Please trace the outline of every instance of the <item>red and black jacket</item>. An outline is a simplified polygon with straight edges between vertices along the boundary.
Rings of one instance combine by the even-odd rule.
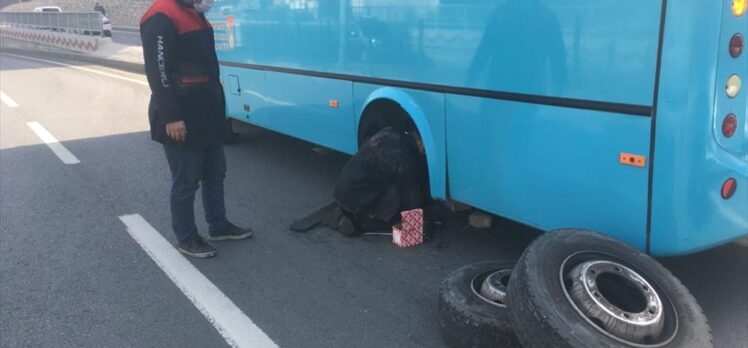
[[[173,141],[166,135],[165,128],[166,123],[183,120],[187,128],[187,144],[202,145],[222,140],[225,115],[224,95],[220,83],[218,60],[216,54],[212,27],[203,15],[181,0],[156,0],[143,16],[140,23],[140,30],[143,48],[146,75],[152,92],[149,108],[149,115],[152,139],[162,143]]]

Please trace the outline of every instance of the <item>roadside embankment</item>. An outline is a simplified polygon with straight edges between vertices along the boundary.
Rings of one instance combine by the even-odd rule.
[[[60,58],[67,59],[115,68],[137,73],[144,73],[142,47],[116,43],[107,38],[98,38],[96,48],[94,51],[84,53],[75,51],[58,46],[38,41],[30,40],[21,40],[3,36],[0,40],[0,49],[4,52],[28,55]]]
[[[3,8],[2,11],[23,12],[32,12],[34,8],[44,6],[59,6],[65,12],[78,12],[93,11],[94,4],[98,2],[106,9],[106,15],[110,20],[113,26],[119,30],[119,27],[137,27],[141,16],[153,2],[152,0],[48,0],[32,0],[9,5]]]

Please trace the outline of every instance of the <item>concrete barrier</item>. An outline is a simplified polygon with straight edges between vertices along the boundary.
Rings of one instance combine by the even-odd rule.
[[[138,61],[110,58],[106,56],[99,56],[88,53],[89,54],[71,51],[63,48],[41,44],[36,42],[19,40],[7,38],[3,38],[0,42],[0,50],[4,53],[9,53],[40,58],[54,59],[58,59],[81,63],[87,63],[114,68],[135,73],[144,74],[144,65],[142,61]]]
[[[24,28],[10,27],[0,27],[0,36],[12,39],[37,43],[61,48],[77,52],[88,53],[97,51],[99,47],[101,38],[93,36],[81,35],[45,30],[40,30]]]

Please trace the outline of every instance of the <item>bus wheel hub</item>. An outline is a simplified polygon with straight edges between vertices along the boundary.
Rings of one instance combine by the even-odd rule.
[[[615,336],[630,342],[638,342],[660,335],[664,326],[663,304],[655,289],[641,276],[631,269],[615,262],[602,260],[594,260],[582,263],[571,270],[568,275],[571,284],[570,295],[571,299],[582,313],[602,329]]]

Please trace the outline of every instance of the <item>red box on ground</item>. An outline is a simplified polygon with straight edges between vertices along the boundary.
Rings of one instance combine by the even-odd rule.
[[[393,226],[393,243],[402,248],[412,247],[423,244],[423,209],[415,209],[413,210],[405,211],[401,213],[402,219],[402,223]]]

